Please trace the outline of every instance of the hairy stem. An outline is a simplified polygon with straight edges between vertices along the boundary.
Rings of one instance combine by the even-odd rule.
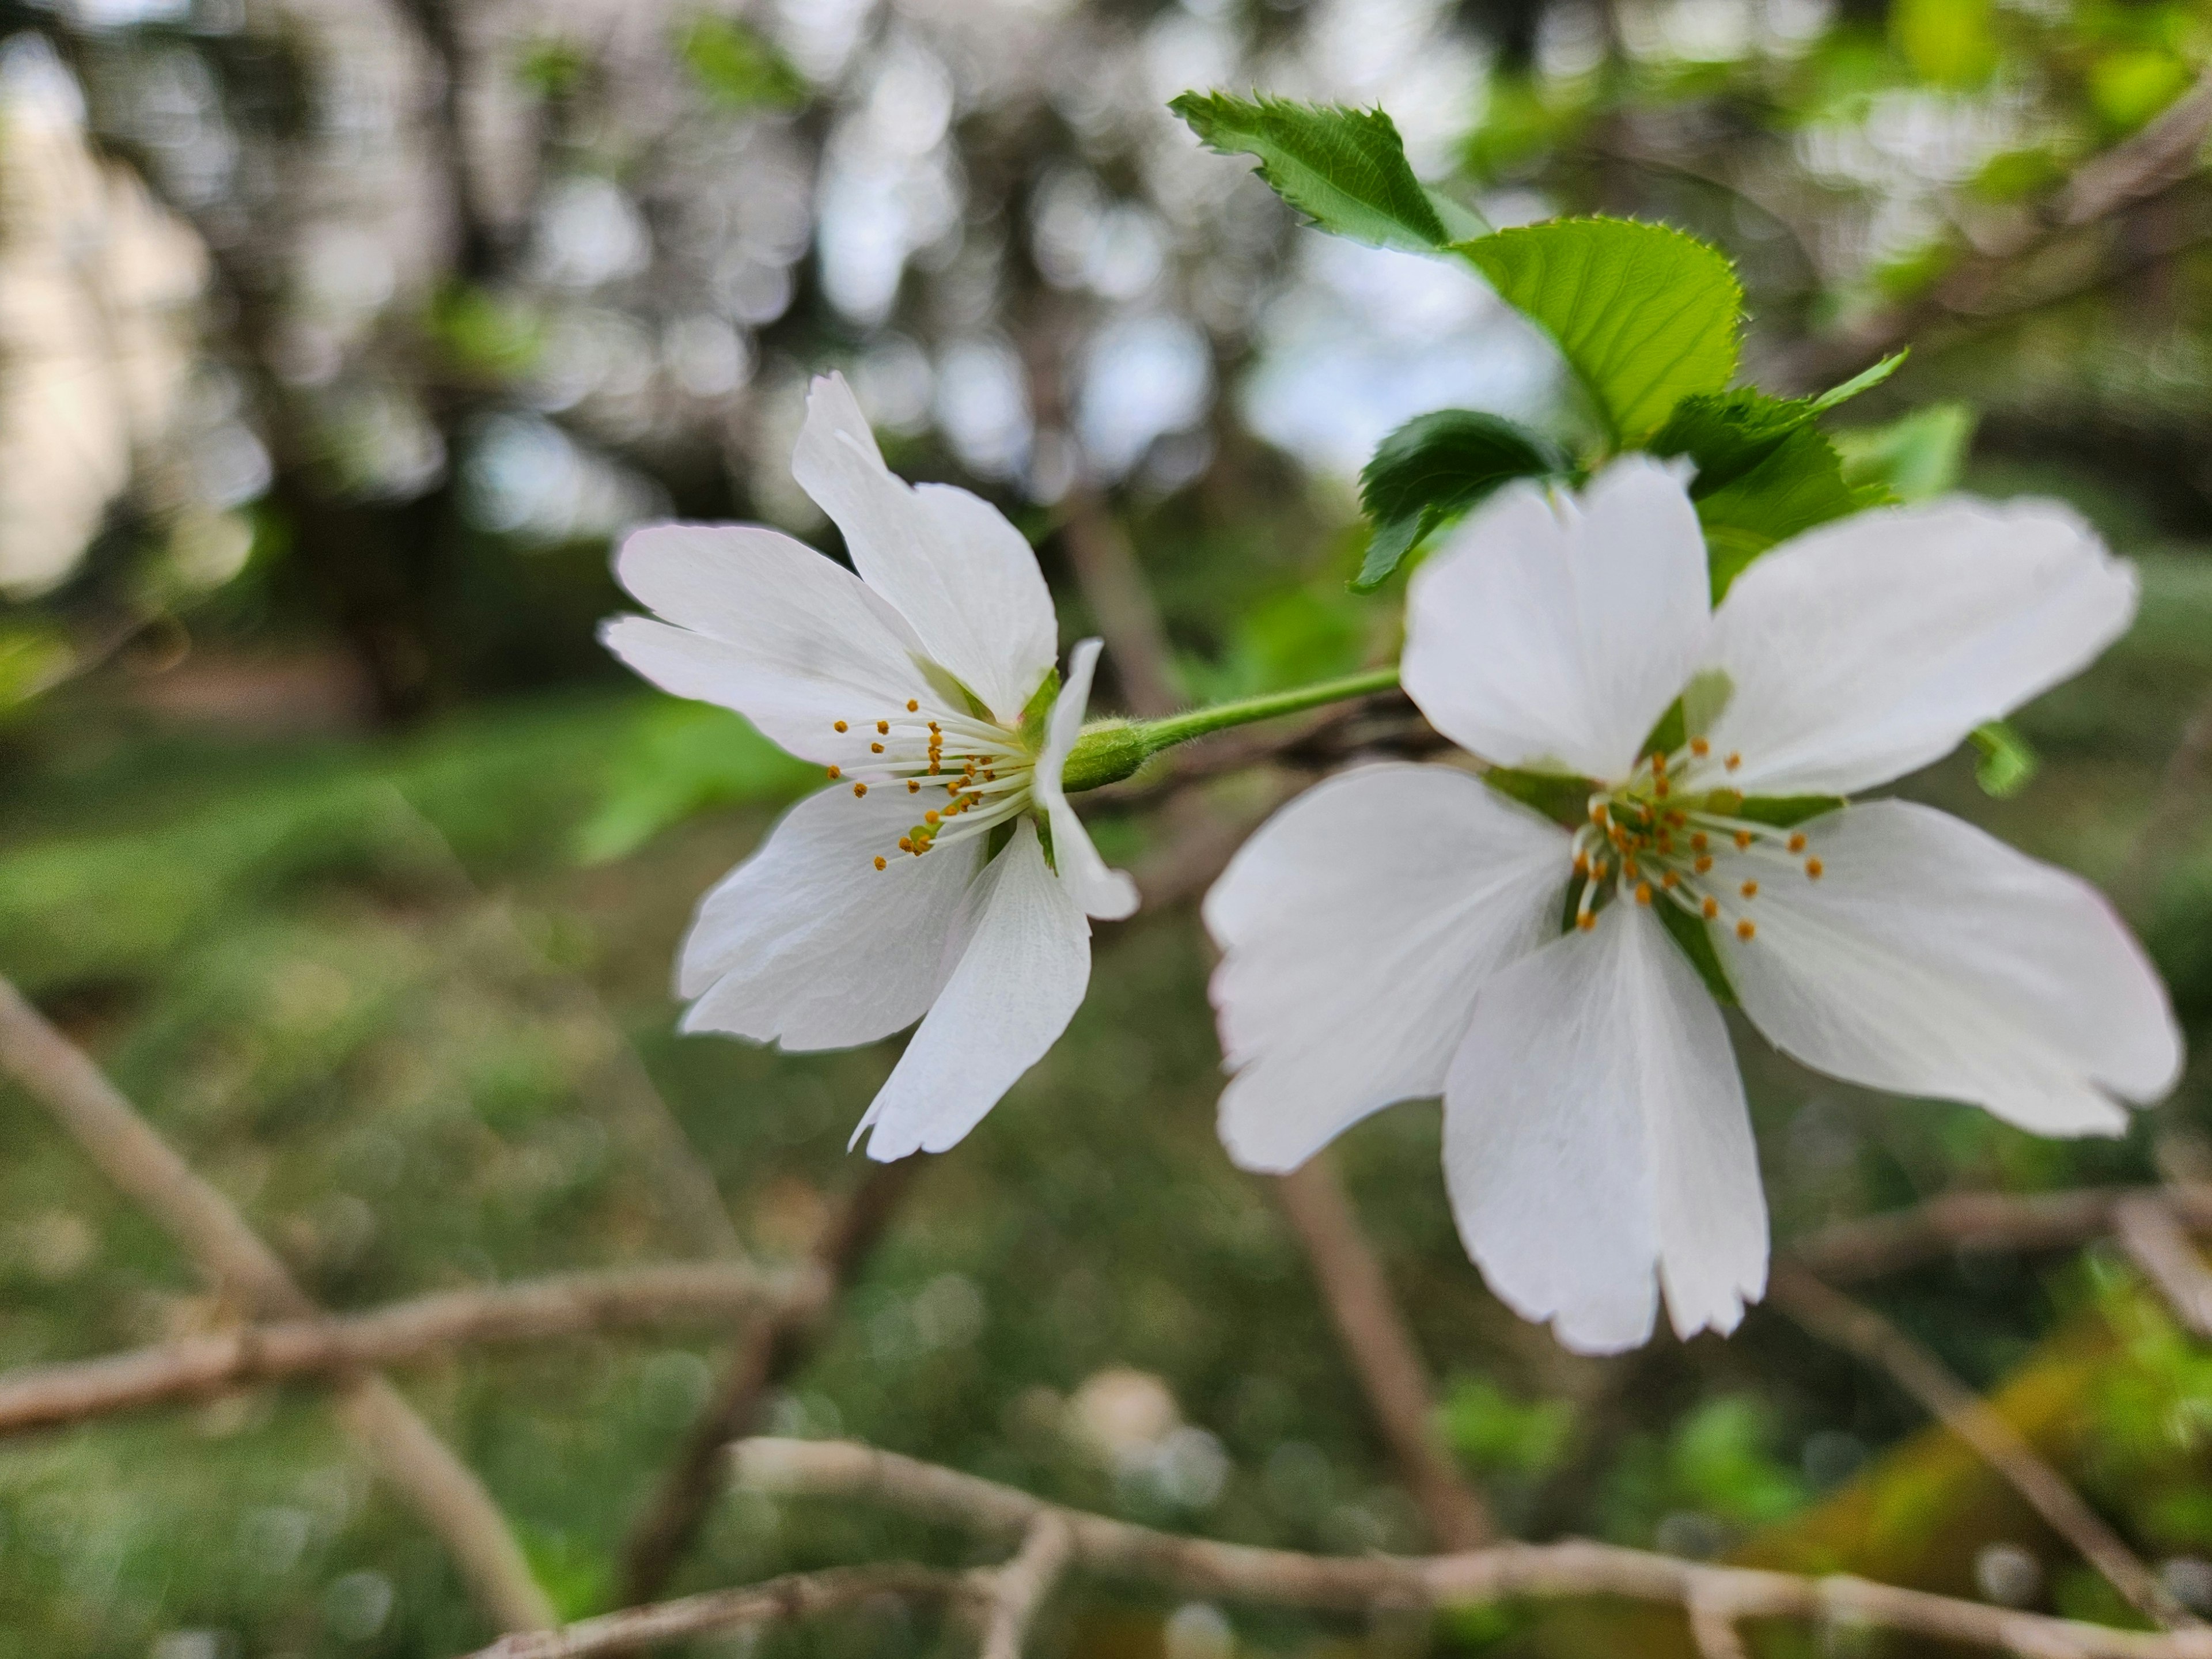
[[[1132,775],[1148,757],[1164,750],[1233,727],[1281,717],[1395,689],[1399,683],[1399,670],[1394,665],[1275,693],[1223,703],[1147,721],[1104,721],[1084,732],[1063,769],[1063,788],[1072,793],[1115,782]]]

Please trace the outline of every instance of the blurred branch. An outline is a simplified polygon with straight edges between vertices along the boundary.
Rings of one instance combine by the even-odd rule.
[[[1693,1593],[1688,1600],[1686,1612],[1692,1636],[1702,1659],[1750,1659],[1747,1650],[1736,1627],[1734,1615],[1727,1607]]]
[[[1506,1543],[1460,1553],[1425,1557],[1326,1557],[1174,1534],[1050,1504],[1017,1489],[854,1443],[761,1439],[732,1448],[735,1477],[742,1485],[777,1496],[844,1497],[877,1502],[927,1519],[999,1536],[1021,1536],[1042,1516],[1055,1516],[1066,1526],[1073,1566],[1182,1593],[1279,1606],[1346,1611],[1474,1605],[1503,1600],[1613,1597],[1699,1612],[1706,1621],[1787,1619],[1876,1627],[1906,1635],[1982,1646],[2042,1659],[2203,1659],[2212,1655],[2212,1632],[2128,1632],[1839,1577],[1821,1577],[1711,1565],[1579,1540],[1539,1545]],[[538,1651],[513,1647],[501,1659]]]
[[[1787,1257],[1824,1279],[1848,1282],[1883,1276],[1961,1249],[2029,1251],[2070,1247],[2112,1232],[2118,1207],[2130,1200],[2149,1200],[2166,1210],[2186,1230],[2212,1233],[2212,1186],[2103,1187],[2027,1194],[1963,1192],[1946,1194],[1911,1207],[1838,1224],[1796,1241],[1786,1251]]]
[[[2160,775],[2150,809],[2112,887],[2115,899],[2124,910],[2140,916],[2151,899],[2151,886],[2166,859],[2179,847],[2196,822],[2191,805],[2197,794],[2212,778],[2212,694],[2208,694],[2197,706]]]
[[[508,1635],[469,1659],[592,1659],[595,1656],[629,1653],[692,1637],[741,1632],[887,1597],[951,1597],[969,1590],[970,1581],[959,1574],[902,1564],[787,1575],[749,1587],[719,1590],[654,1605],[635,1607],[579,1622],[557,1631]]]
[[[625,1033],[587,981],[555,967],[525,933],[507,897],[485,896],[442,831],[394,784],[389,787],[402,830],[412,839],[459,902],[476,904],[494,943],[542,988],[559,1016],[597,1029],[605,1048],[599,1064],[583,1067],[576,1085],[617,1133],[643,1152],[653,1170],[655,1199],[665,1204],[691,1248],[710,1256],[743,1261],[747,1255],[712,1176]]]
[[[434,1294],[360,1312],[258,1323],[84,1361],[30,1366],[0,1374],[0,1436],[232,1390],[265,1382],[381,1369],[447,1355],[456,1347],[586,1336],[608,1331],[695,1324],[791,1303],[811,1294],[811,1275],[771,1275],[742,1265],[685,1263],[571,1273],[509,1285]]]
[[[0,1066],[69,1133],[114,1185],[153,1217],[213,1280],[264,1316],[302,1320],[318,1312],[279,1257],[255,1234],[222,1194],[192,1170],[84,1054],[66,1040],[3,979],[0,979]],[[373,1375],[349,1383],[337,1403],[340,1418],[382,1474],[445,1541],[486,1612],[505,1629],[539,1629],[556,1623],[554,1611],[489,1492],[388,1382]]]
[[[2116,1237],[2132,1261],[2153,1285],[2180,1323],[2198,1338],[2212,1341],[2212,1273],[2168,1206],[2154,1198],[2138,1197],[2124,1201],[2115,1210]]]
[[[1142,717],[1170,714],[1182,705],[1180,681],[1156,601],[1127,535],[1103,498],[1088,486],[1078,485],[1063,503],[1060,533],[1084,599],[1097,625],[1131,712]]]
[[[1438,1432],[1438,1410],[1430,1376],[1382,1267],[1325,1152],[1272,1184],[1283,1210],[1300,1239],[1341,1345],[1407,1490],[1419,1506],[1434,1542],[1447,1550],[1465,1550],[1489,1542],[1499,1534],[1481,1499],[1462,1479]]]
[[[1850,1299],[1787,1261],[1774,1264],[1768,1299],[1807,1331],[1881,1370],[1986,1462],[2137,1610],[2168,1629],[2202,1626],[2061,1476],[2014,1427],[1936,1359],[1878,1312]]]
[[[807,1291],[747,1331],[713,1395],[694,1423],[657,1492],[631,1529],[624,1551],[626,1599],[641,1603],[659,1594],[689,1548],[716,1492],[718,1457],[726,1443],[752,1430],[768,1395],[810,1358],[837,1295],[861,1269],[920,1170],[920,1160],[911,1158],[890,1164],[873,1164],[826,1224],[811,1253],[813,1272]]]
[[[1057,1515],[1044,1513],[1030,1522],[1017,1556],[989,1577],[990,1610],[980,1659],[1020,1659],[1023,1645],[1036,1612],[1066,1569],[1073,1553],[1073,1542],[1066,1525]]]

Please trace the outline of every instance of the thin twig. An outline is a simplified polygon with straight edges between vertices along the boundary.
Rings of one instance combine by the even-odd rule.
[[[2117,1206],[2130,1199],[2151,1199],[2167,1209],[2185,1230],[2212,1232],[2212,1185],[2175,1184],[2160,1187],[2100,1187],[2027,1194],[1978,1192],[1948,1193],[1909,1207],[1835,1224],[1796,1241],[1785,1253],[1801,1267],[1831,1282],[1855,1282],[1908,1269],[1961,1249],[2032,1251],[2073,1247],[2111,1232]]]
[[[1879,1313],[1844,1296],[1789,1262],[1777,1262],[1770,1279],[1769,1299],[1813,1335],[1844,1349],[1886,1374],[1984,1461],[2136,1609],[2167,1628],[2198,1628],[2198,1622],[2070,1486],[2006,1419],[1927,1352]]]
[[[979,1659],[1020,1659],[1024,1644],[1039,1608],[1068,1565],[1073,1554],[1073,1541],[1066,1524],[1055,1514],[1047,1513],[1038,1516],[1029,1526],[1020,1548],[1013,1559],[988,1576],[990,1609]]]
[[[2170,1209],[2154,1198],[2139,1197],[2124,1202],[2116,1208],[2114,1231],[2121,1246],[2156,1290],[2181,1324],[2197,1337],[2212,1341],[2212,1273]]]
[[[811,1255],[814,1271],[808,1291],[744,1334],[734,1356],[641,1517],[634,1524],[625,1547],[626,1601],[645,1602],[660,1592],[690,1545],[717,1492],[719,1454],[726,1442],[752,1430],[768,1395],[810,1358],[835,1298],[865,1263],[921,1166],[918,1158],[872,1166],[826,1225]]]
[[[1686,1612],[1692,1638],[1703,1659],[1750,1659],[1730,1608],[1711,1599],[1693,1594],[1689,1599]]]
[[[2131,1632],[2030,1613],[1839,1576],[1821,1577],[1713,1565],[1581,1540],[1536,1545],[1508,1542],[1468,1553],[1419,1558],[1318,1556],[1170,1534],[1050,1504],[1012,1487],[853,1443],[760,1439],[731,1449],[736,1480],[770,1495],[857,1498],[994,1536],[1019,1537],[1042,1515],[1056,1515],[1068,1528],[1073,1567],[1185,1594],[1308,1609],[1367,1612],[1385,1608],[1476,1605],[1506,1599],[1620,1598],[1689,1610],[1694,1604],[1735,1623],[1765,1618],[1847,1623],[2050,1659],[2209,1659],[2212,1631]]]
[[[1407,1491],[1421,1510],[1434,1543],[1448,1552],[1469,1549],[1493,1540],[1498,1533],[1480,1498],[1459,1474],[1438,1432],[1437,1404],[1430,1376],[1385,1273],[1325,1152],[1273,1183],[1282,1208],[1300,1238],[1341,1346]]]
[[[572,1338],[603,1332],[721,1322],[813,1295],[811,1273],[775,1276],[744,1265],[684,1263],[572,1273],[508,1285],[438,1293],[363,1311],[253,1324],[83,1361],[25,1367],[0,1374],[0,1436],[217,1394],[271,1381],[388,1369],[448,1355],[458,1347]]]
[[[471,1656],[469,1659],[597,1659],[597,1656],[630,1653],[697,1636],[735,1633],[885,1598],[954,1598],[971,1592],[971,1583],[963,1575],[903,1564],[788,1575],[744,1588],[720,1590],[601,1615],[554,1631],[510,1635]]]
[[[0,979],[0,1066],[48,1110],[112,1182],[163,1226],[210,1279],[263,1316],[300,1320],[318,1312],[279,1257],[254,1233],[222,1194],[192,1170],[88,1058],[46,1021],[5,979]],[[382,1474],[447,1543],[487,1613],[507,1630],[544,1628],[556,1622],[553,1609],[496,1506],[481,1484],[382,1377],[369,1376],[348,1385],[338,1402],[338,1414]]]

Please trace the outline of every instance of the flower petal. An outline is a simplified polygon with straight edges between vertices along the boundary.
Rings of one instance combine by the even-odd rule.
[[[1211,981],[1226,1066],[1235,1073],[1222,1097],[1218,1129],[1231,1156],[1243,1168],[1278,1172],[1293,1170],[1351,1125],[1391,1102],[1437,1093],[1485,979],[1556,932],[1570,855],[1567,833],[1453,768],[1395,763],[1362,767],[1329,778],[1276,813],[1241,848],[1205,900],[1204,919],[1224,955]]]
[[[793,463],[798,482],[842,530],[854,567],[868,585],[906,617],[933,660],[957,678],[1004,723],[1012,725],[1056,657],[1057,627],[1054,608],[1032,548],[996,509],[963,489],[936,483],[911,487],[890,471],[842,376],[816,378]]]
[[[1057,1040],[1083,999],[1090,972],[1089,927],[1066,887],[1046,865],[1033,822],[1024,817],[1005,849],[990,864],[972,893],[973,926],[957,967],[854,1136],[873,1127],[866,1152],[874,1160],[891,1161],[919,1150],[942,1152],[963,1139],[1008,1090]]]
[[[1887,781],[1942,757],[1974,729],[2080,671],[2127,627],[2137,600],[2135,575],[2070,507],[2045,501],[1998,505],[1954,497],[1923,507],[1867,512],[1807,532],[1765,555],[1737,578],[1716,616],[1707,662],[1728,674],[1733,692],[1709,734],[1716,749],[1743,757],[1729,785],[1755,795],[1844,794]]]
[[[1776,1046],[1814,1068],[1873,1088],[1975,1103],[2017,1126],[2044,1134],[2120,1133],[2128,1116],[2111,1096],[2147,1103],[2167,1092],[2179,1074],[2182,1042],[2157,974],[2102,896],[2080,878],[2031,860],[1960,819],[1913,803],[1884,801],[1832,812],[1801,826],[1824,870],[1820,878],[1733,856],[1729,881],[1762,877],[1759,896],[1739,906],[1757,924],[1752,942],[1715,928],[1729,977],[1747,1012]]]
[[[1050,714],[1045,739],[1033,773],[1032,797],[1046,809],[1051,831],[1054,866],[1082,909],[1094,918],[1118,920],[1133,915],[1140,899],[1133,881],[1125,873],[1107,867],[1061,789],[1061,775],[1067,757],[1079,737],[1102,641],[1091,638],[1078,643],[1070,654],[1068,674]]]
[[[615,565],[623,586],[666,621],[630,616],[611,619],[601,630],[605,646],[637,672],[673,695],[718,703],[743,714],[770,739],[805,759],[852,763],[860,740],[836,738],[832,721],[861,724],[902,708],[910,697],[939,703],[916,659],[921,646],[900,615],[837,562],[777,532],[756,527],[672,525],[641,529],[625,540]]]
[[[1608,465],[1577,498],[1524,483],[1507,487],[1468,520],[1411,580],[1402,670],[1404,689],[1439,730],[1468,750],[1498,764],[1566,771],[1607,781],[1626,776],[1642,741],[1682,690],[1704,647],[1709,621],[1705,549],[1694,508],[1675,474],[1648,457],[1627,456]]]
[[[897,852],[896,842],[915,815],[902,793],[878,788],[863,800],[835,786],[805,799],[786,814],[763,845],[702,899],[680,955],[677,993],[697,1000],[683,1022],[685,1031],[722,1030],[799,1050],[842,1047],[875,1040],[910,1024],[927,1012],[951,970],[963,925],[966,895],[981,860],[979,842],[963,843],[917,858]]]
[[[1766,1218],[1744,1096],[1723,1021],[1692,969],[1648,910],[1616,902],[1589,933],[1569,933],[1503,971],[1484,986],[1445,1085],[1445,1171],[1462,1237],[1496,1294],[1528,1318],[1551,1321],[1559,1341],[1579,1352],[1616,1352],[1647,1340],[1662,1285],[1676,1332],[1730,1331],[1764,1289],[1767,1256]]]

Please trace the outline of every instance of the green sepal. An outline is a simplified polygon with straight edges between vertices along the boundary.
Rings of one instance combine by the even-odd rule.
[[[2040,769],[2040,759],[2027,738],[2008,722],[2001,720],[1983,724],[1970,733],[1970,739],[1979,755],[1975,769],[1976,782],[1986,794],[1997,799],[2008,799],[2027,787]]]
[[[1662,900],[1654,906],[1654,913],[1690,962],[1711,995],[1723,1006],[1734,1006],[1739,1002],[1714,945],[1708,923],[1673,903]]]
[[[1602,792],[1592,781],[1567,775],[1539,772],[1492,766],[1480,775],[1483,781],[1493,789],[1569,829],[1577,829],[1589,822],[1590,795]]]
[[[1729,816],[1785,830],[1845,806],[1849,802],[1843,797],[1810,794],[1784,797],[1753,797],[1741,799]]]
[[[1407,554],[1443,520],[1472,507],[1504,483],[1516,477],[1559,475],[1567,470],[1567,458],[1547,439],[1500,416],[1473,410],[1447,410],[1416,416],[1383,439],[1362,473],[1362,508],[1376,525],[1361,569],[1350,585],[1353,592],[1370,592],[1392,574]]]
[[[1614,449],[1641,447],[1685,397],[1722,391],[1734,375],[1738,358],[1743,296],[1734,267],[1718,250],[1669,227],[1620,219],[1595,217],[1551,221],[1455,244],[1452,249],[1479,269],[1501,296],[1550,334],[1586,392]]]
[[[1057,665],[1048,667],[1044,677],[1021,710],[1018,724],[1025,733],[1040,738],[1059,696],[1062,683]]]
[[[1049,817],[1043,811],[1034,811],[1030,814],[1045,860],[1048,867],[1058,874]],[[987,858],[995,856],[1012,839],[1016,820],[1010,819],[993,827],[991,837],[987,839]],[[1000,830],[1006,831],[1006,840],[995,839]]]
[[[1073,794],[1120,781],[1133,775],[1157,749],[1141,726],[1125,720],[1107,720],[1085,728],[1063,765],[1061,781],[1062,792]]]
[[[1261,95],[1246,100],[1220,93],[1185,92],[1168,105],[1208,147],[1224,155],[1249,154],[1258,159],[1260,175],[1287,204],[1304,213],[1321,229],[1372,245],[1422,252],[1439,249],[1453,240],[1437,205],[1413,173],[1394,124],[1383,111],[1300,103]],[[1453,216],[1464,223],[1466,210]]]

